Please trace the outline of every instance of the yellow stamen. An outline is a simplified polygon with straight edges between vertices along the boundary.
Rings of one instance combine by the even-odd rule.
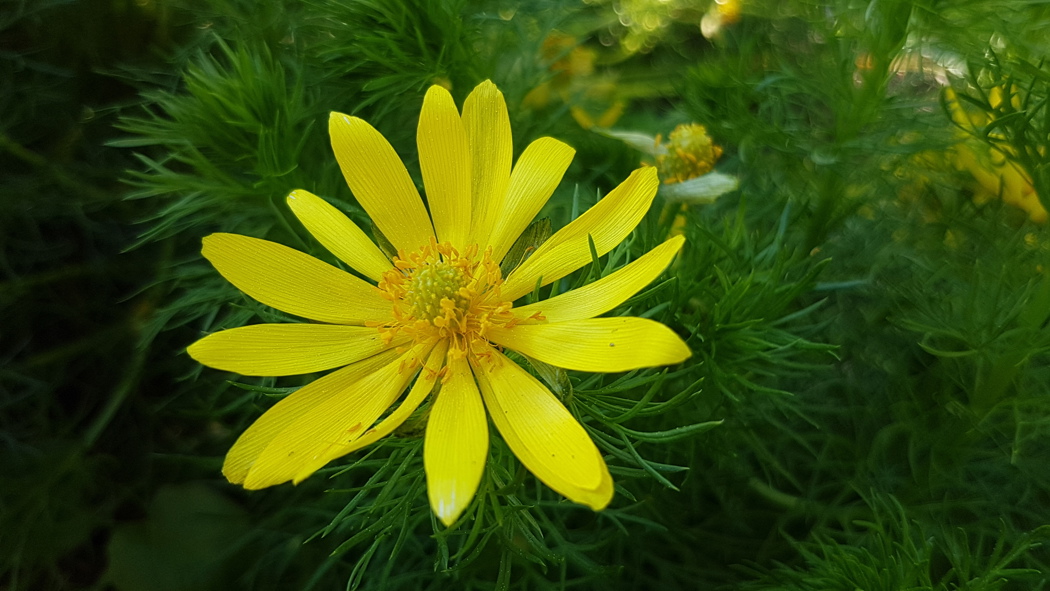
[[[656,165],[665,184],[679,183],[708,173],[722,154],[722,148],[713,143],[704,126],[696,124],[685,124],[677,126],[671,133],[665,146],[667,152],[657,157]],[[662,144],[658,136],[657,145]]]
[[[447,243],[439,243],[433,240],[415,253],[400,253],[394,261],[394,268],[385,274],[379,284],[385,298],[392,302],[392,321],[377,326],[385,342],[390,342],[398,335],[410,336],[416,343],[448,340],[450,358],[462,358],[484,339],[490,326],[513,326],[515,320],[511,311],[512,303],[501,298],[500,287],[503,283],[499,266],[491,257],[491,250],[487,250],[479,258],[476,244],[466,248],[462,253]]]

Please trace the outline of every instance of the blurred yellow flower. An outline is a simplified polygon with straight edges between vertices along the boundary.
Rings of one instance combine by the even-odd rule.
[[[1004,202],[1028,213],[1029,219],[1038,223],[1045,223],[1048,218],[1047,212],[1040,201],[1030,177],[1014,160],[1012,154],[978,141],[972,137],[983,133],[983,128],[991,122],[983,113],[968,113],[961,104],[954,90],[948,87],[945,91],[945,97],[952,119],[960,128],[961,141],[951,148],[952,161],[958,170],[968,172],[976,182],[975,200],[979,203],[1000,197]],[[989,97],[992,108],[1001,104],[1003,88],[996,87],[991,90]]]
[[[661,43],[680,40],[681,36],[673,32],[672,25],[690,25],[698,27],[702,35],[709,39],[719,36],[725,27],[739,22],[743,11],[743,0],[585,0],[588,4],[609,5],[614,18],[609,26],[609,32],[619,38],[619,50],[625,57],[640,52],[649,52]]]
[[[290,481],[298,483],[334,459],[364,447],[393,432],[422,405],[428,415],[424,440],[424,463],[431,509],[444,524],[452,525],[470,503],[481,480],[488,453],[488,416],[517,458],[545,484],[571,500],[600,511],[611,501],[614,486],[601,453],[571,413],[541,382],[501,352],[504,347],[557,367],[579,371],[618,372],[682,362],[692,354],[682,339],[664,325],[641,317],[598,317],[619,305],[659,275],[685,242],[675,236],[614,273],[581,288],[530,305],[514,306],[515,300],[592,262],[590,242],[601,256],[625,239],[649,209],[659,184],[654,167],[638,169],[596,205],[549,238],[503,278],[499,263],[555,190],[575,150],[551,137],[532,141],[513,166],[510,122],[502,94],[491,82],[483,82],[469,95],[460,114],[450,94],[439,85],[428,89],[416,133],[427,208],[400,159],[382,135],[362,119],[332,112],[329,127],[335,156],[354,195],[398,255],[391,260],[358,226],[325,201],[301,189],[288,196],[288,205],[316,240],[368,281],[277,243],[230,233],[206,236],[202,253],[234,286],[259,302],[314,322],[247,326],[210,334],[189,347],[189,355],[209,367],[255,376],[287,376],[340,368],[283,398],[242,434],[228,454],[222,472],[232,482],[254,490]]]
[[[541,49],[541,57],[547,64],[552,77],[531,90],[523,99],[523,106],[533,110],[545,108],[555,100],[570,105],[570,114],[583,129],[612,127],[622,115],[627,103],[616,98],[617,88],[613,80],[593,74],[598,52],[582,44],[576,37],[557,31],[552,31],[544,40]],[[601,111],[595,116],[591,114],[591,109]]]
[[[724,30],[725,26],[737,23],[740,19],[742,10],[742,0],[717,0],[711,4],[701,20],[700,25],[701,32],[703,36],[710,39],[716,37]]]

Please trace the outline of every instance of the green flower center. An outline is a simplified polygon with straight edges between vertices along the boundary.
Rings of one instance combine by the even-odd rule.
[[[517,321],[512,312],[513,302],[501,300],[499,287],[502,283],[499,265],[492,261],[488,250],[478,258],[478,245],[471,245],[460,252],[448,243],[437,243],[433,238],[431,243],[414,252],[403,254],[393,260],[394,268],[385,273],[378,286],[385,298],[392,303],[389,322],[377,323],[385,341],[389,343],[399,335],[409,336],[418,343],[446,340],[449,344],[448,356],[460,359],[469,352],[474,343],[484,341],[487,328],[491,326],[512,327]]]
[[[468,284],[468,278],[461,267],[451,265],[444,261],[437,261],[415,271],[408,285],[405,300],[411,308],[411,315],[418,319],[425,319],[433,324],[436,318],[448,316],[449,310],[465,311],[469,306],[468,300],[461,291]]]

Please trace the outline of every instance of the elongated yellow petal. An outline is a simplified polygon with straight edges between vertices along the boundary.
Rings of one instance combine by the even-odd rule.
[[[428,496],[433,513],[447,526],[451,526],[467,507],[473,498],[481,479],[488,454],[488,434],[486,413],[476,384],[466,359],[450,359],[448,379],[442,386],[434,401],[427,424],[424,445],[424,462],[427,480]]]
[[[648,319],[629,317],[595,318],[550,324],[520,325],[510,328],[494,327],[486,334],[489,340],[544,362],[567,369],[594,372],[619,372],[679,363],[691,356],[691,351],[678,335],[662,324]]]
[[[430,219],[415,187],[404,165],[392,147],[380,133],[361,119],[334,112],[330,115],[329,125],[332,147],[345,178],[356,198],[383,234],[398,250],[413,251],[429,243],[433,233]]]
[[[473,171],[472,176],[472,227],[469,244],[488,245],[491,230],[501,213],[509,182],[513,157],[512,134],[509,117],[503,95],[491,81],[486,80],[477,86],[470,94],[464,103],[462,117],[467,133]]]
[[[330,383],[326,386],[337,391],[304,413],[279,433],[260,454],[248,472],[243,484],[246,489],[258,489],[291,481],[297,484],[334,459],[348,453],[351,444],[364,433],[399,396],[416,372],[412,361],[420,360],[429,353],[429,348],[416,346],[389,364],[353,382],[339,381]]]
[[[471,224],[471,153],[468,146],[467,134],[454,101],[448,91],[440,86],[435,85],[430,88],[425,96],[417,130],[417,143],[421,169],[432,219],[439,241],[448,241],[458,248],[465,247]]]
[[[542,208],[554,191],[572,160],[576,150],[561,142],[547,136],[533,141],[520,156],[511,174],[505,201],[496,216],[489,242],[493,249],[493,260],[500,261],[519,236]]]
[[[392,268],[392,263],[356,224],[329,203],[305,190],[295,190],[287,197],[289,207],[310,233],[328,250],[355,270],[376,281],[380,280],[384,272]]]
[[[253,376],[287,376],[321,371],[350,364],[402,343],[394,342],[385,345],[376,328],[354,326],[319,324],[260,324],[226,330],[208,335],[190,346],[186,351],[198,362],[217,369]]]
[[[391,306],[378,289],[364,281],[308,255],[277,243],[235,234],[215,233],[204,238],[202,253],[224,277],[244,293],[264,304],[291,314],[323,322],[357,325],[391,318]]]
[[[445,362],[445,357],[449,344],[445,341],[438,344],[431,353],[423,369],[408,394],[397,408],[375,426],[367,430],[363,435],[348,446],[347,453],[363,448],[385,437],[401,426],[431,392],[439,376],[439,372]]]
[[[669,264],[685,242],[684,236],[674,236],[631,263],[601,279],[584,286],[549,299],[513,309],[515,316],[524,320],[536,314],[542,314],[548,323],[554,323],[591,318],[609,311],[628,299],[658,277]]]
[[[353,364],[325,376],[303,387],[281,400],[258,419],[240,436],[227,455],[222,470],[227,479],[233,484],[243,484],[249,471],[265,448],[283,431],[306,413],[331,397],[342,393],[352,384],[383,367],[389,365],[398,358],[392,349]]]
[[[511,301],[534,289],[537,280],[542,277],[541,284],[546,285],[591,262],[592,257],[588,243],[588,235],[592,238],[599,256],[603,255],[625,239],[641,220],[649,208],[658,188],[657,170],[653,167],[644,167],[635,171],[622,183],[596,204],[558,232],[537,249],[535,253],[509,275],[503,287],[503,296]]]
[[[607,506],[613,496],[613,484],[602,456],[584,429],[553,394],[530,374],[495,349],[488,347],[484,358],[471,357],[471,364],[490,416],[504,440],[518,458],[532,473],[549,487],[573,501],[600,510]]]

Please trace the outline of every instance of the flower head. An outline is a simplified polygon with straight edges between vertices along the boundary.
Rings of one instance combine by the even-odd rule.
[[[974,200],[979,204],[1001,196],[1005,203],[1027,212],[1031,220],[1037,223],[1046,223],[1050,216],[1040,200],[1029,173],[1018,164],[1016,151],[1002,145],[1005,139],[1001,133],[991,131],[995,118],[982,112],[967,112],[954,90],[949,87],[944,90],[945,101],[952,119],[958,128],[960,140],[948,153],[956,168],[971,174],[976,184]],[[1004,101],[1004,91],[1009,95],[1013,113],[1020,109],[1020,98],[1013,87],[994,86],[989,93],[989,107],[997,110]],[[994,146],[976,139],[982,137],[995,140]]]
[[[210,334],[189,347],[190,355],[205,365],[246,375],[281,376],[336,369],[278,402],[241,435],[226,458],[222,473],[232,482],[254,489],[303,480],[332,460],[369,445],[394,431],[425,402],[429,404],[424,443],[424,462],[431,508],[449,526],[468,506],[481,480],[488,452],[488,415],[513,453],[541,481],[568,498],[599,511],[611,501],[614,486],[602,456],[579,422],[541,382],[502,353],[505,348],[568,370],[617,372],[681,362],[691,354],[684,342],[666,326],[643,318],[599,318],[660,275],[685,241],[675,236],[616,272],[576,290],[521,307],[513,302],[591,262],[591,241],[600,256],[615,247],[633,230],[652,203],[658,184],[655,168],[640,168],[599,203],[552,236],[504,278],[499,263],[551,195],[575,152],[552,137],[530,143],[512,168],[511,130],[503,96],[490,81],[472,91],[460,113],[448,92],[437,85],[426,93],[416,139],[429,212],[399,157],[382,135],[361,119],[333,112],[329,121],[333,149],[350,188],[384,237],[398,250],[392,260],[353,222],[321,198],[298,189],[287,202],[309,233],[367,281],[278,243],[232,234],[206,236],[202,253],[226,279],[259,302],[315,322],[248,326]]]
[[[703,125],[693,123],[679,125],[670,133],[667,144],[660,144],[658,137],[657,143],[662,148],[656,158],[656,165],[665,184],[680,183],[709,173],[722,154],[722,148],[713,142]]]

